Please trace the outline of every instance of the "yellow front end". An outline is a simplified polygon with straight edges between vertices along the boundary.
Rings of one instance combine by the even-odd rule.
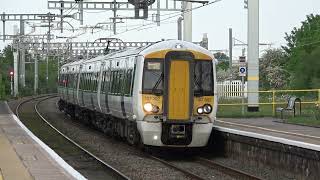
[[[145,115],[144,119],[137,124],[143,141],[145,145],[160,146],[201,147],[206,145],[210,136],[212,129],[212,118],[211,114],[214,110],[213,79],[213,71],[211,70],[208,76],[212,76],[209,85],[212,86],[212,92],[208,93],[202,90],[198,90],[205,82],[199,81],[198,78],[205,78],[197,68],[201,65],[201,69],[208,65],[204,65],[200,64],[204,62],[212,63],[212,58],[201,53],[193,51],[173,52],[168,50],[155,53],[146,57],[144,65],[144,70],[142,98],[142,108]],[[210,65],[211,69],[213,69],[213,65]],[[160,57],[156,56],[157,53]],[[151,83],[150,87],[148,83]]]

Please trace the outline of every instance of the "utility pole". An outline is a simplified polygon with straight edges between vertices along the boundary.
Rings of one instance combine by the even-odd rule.
[[[79,2],[79,7],[78,5],[79,9],[79,13],[80,25],[83,25],[83,0],[79,0],[78,4]]]
[[[21,44],[19,51],[20,62],[19,60],[20,67],[20,83],[23,88],[25,87],[25,47],[22,45]],[[21,19],[20,22],[20,38],[19,42],[23,42],[23,37],[25,33],[24,32],[24,23],[25,21],[20,18]]]
[[[113,6],[114,10],[113,8],[113,18],[114,16],[113,23],[113,33],[116,34],[117,32],[116,27],[117,29],[116,22],[116,18],[115,18],[117,15],[116,10],[117,12],[116,4],[117,4],[116,0],[114,0],[113,3],[114,3]]]
[[[233,61],[232,63],[233,51],[233,33],[232,28],[229,28],[229,67],[231,71],[232,67],[232,65]]]
[[[183,40],[186,41],[192,42],[192,2],[183,2],[182,4],[183,20],[184,20],[183,27]]]
[[[38,91],[38,82],[39,78],[38,73],[38,54],[35,54],[34,59],[34,95],[37,95]]]
[[[178,28],[177,26],[178,36],[178,40],[182,40],[182,25],[183,17],[182,16],[178,18],[177,22]]]
[[[5,34],[6,34],[5,31],[6,27],[5,29],[5,13],[4,11],[2,15],[3,29],[3,41],[4,43],[6,39]]]
[[[5,27],[5,22],[10,21],[19,21],[20,23],[20,33],[17,51],[19,60],[17,60],[17,63],[19,63],[19,71],[15,72],[13,76],[19,76],[21,86],[25,88],[25,57],[26,49],[24,45],[24,41],[25,33],[24,25],[25,21],[38,21],[51,20],[51,21],[55,19],[56,15],[48,13],[49,14],[9,14],[3,13],[0,17],[1,17],[1,21],[3,21],[3,40],[6,40]],[[16,83],[15,86],[17,85],[17,89],[19,87]],[[14,81],[17,82],[19,81]]]
[[[259,86],[259,0],[248,0],[248,55],[248,93],[248,106],[248,111],[251,112],[255,112],[259,111],[259,92],[258,94]]]
[[[17,97],[18,93],[18,52],[16,51],[13,52],[14,62],[14,89],[13,87],[14,91],[13,96],[16,97]]]
[[[64,23],[63,16],[63,9],[64,5],[63,0],[60,0],[61,4],[59,5],[61,6],[60,11],[60,17],[61,15],[60,20],[61,20],[60,23],[61,33],[63,33],[63,21]]]

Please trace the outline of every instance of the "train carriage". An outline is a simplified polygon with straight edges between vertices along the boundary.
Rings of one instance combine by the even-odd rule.
[[[145,145],[156,146],[191,147],[202,147],[206,145],[212,130],[212,124],[215,119],[217,106],[216,89],[216,76],[215,61],[213,55],[205,49],[192,43],[175,40],[168,40],[144,47],[119,51],[106,55],[87,60],[82,60],[63,65],[60,74],[58,91],[60,95],[59,107],[72,116],[82,120],[109,134],[126,138],[130,144],[141,143]]]

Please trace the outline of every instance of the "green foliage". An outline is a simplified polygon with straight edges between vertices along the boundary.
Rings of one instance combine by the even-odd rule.
[[[226,54],[221,52],[216,52],[218,53],[214,53],[215,60],[216,59],[219,61],[229,61],[229,58]]]
[[[216,60],[218,61],[217,70],[221,70],[225,71],[229,69],[229,58],[226,54],[221,52],[218,52],[213,54]]]
[[[285,54],[282,49],[267,49],[260,60],[259,66],[260,70],[260,87],[263,89],[282,89],[286,86],[289,75],[289,73],[285,70],[285,66],[286,60]]]
[[[311,54],[305,54],[301,57],[300,61],[295,62],[297,66],[291,67],[293,71],[292,72],[291,85],[293,88],[300,89],[306,88],[309,89],[315,89],[320,88],[320,58],[319,60],[320,54],[320,47],[316,48]]]
[[[55,58],[51,57],[49,59],[49,73],[48,85],[46,79],[46,62],[43,58],[39,60],[39,84],[38,93],[53,93],[57,91],[57,76],[58,64]],[[3,54],[0,58],[0,98],[4,98],[9,97],[11,93],[10,80],[9,71],[13,69],[13,53],[10,46],[8,46],[3,50]],[[26,60],[30,62],[26,64],[26,75],[25,79],[26,83],[26,87],[22,88],[19,84],[19,96],[28,96],[34,94],[34,59],[28,54]]]
[[[12,51],[10,46],[7,46],[3,51],[2,55],[0,58],[0,94],[0,98],[4,99],[5,98],[9,95],[11,94],[10,89],[10,80],[9,71],[13,69],[13,56]]]
[[[314,15],[312,14],[307,16],[307,20],[305,20],[300,28],[294,28],[291,32],[291,34],[286,34],[285,38],[287,42],[287,46],[282,48],[285,50],[287,58],[286,57],[287,61],[285,65],[286,70],[290,73],[290,88],[301,89],[320,88],[320,70],[319,65],[320,61],[319,57],[320,53],[320,15]]]
[[[218,71],[221,70],[225,71],[229,69],[229,62],[227,61],[220,61],[219,63],[218,61],[217,68]]]

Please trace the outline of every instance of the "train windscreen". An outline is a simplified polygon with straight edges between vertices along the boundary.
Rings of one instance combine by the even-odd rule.
[[[213,83],[214,85],[213,78],[213,66],[212,61],[198,60],[195,62],[194,71],[194,95],[197,96],[211,96],[214,94]]]
[[[164,93],[163,92],[163,60],[154,59],[150,60],[152,59],[148,60],[146,60],[144,64],[143,86],[143,93],[160,94]]]

